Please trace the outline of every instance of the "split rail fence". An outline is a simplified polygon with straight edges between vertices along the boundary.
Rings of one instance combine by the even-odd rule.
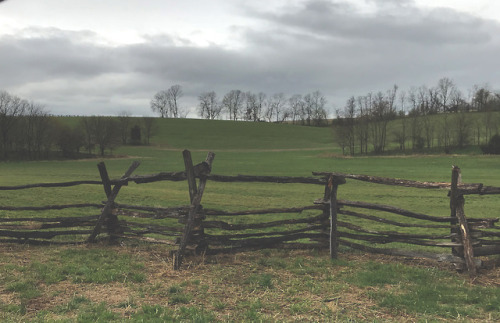
[[[481,264],[480,256],[500,255],[500,228],[495,226],[499,218],[466,218],[464,208],[464,196],[473,194],[484,195],[500,194],[500,188],[473,184],[461,183],[460,169],[453,166],[451,183],[424,182],[331,172],[313,172],[314,177],[252,176],[243,175],[229,176],[210,174],[215,154],[208,153],[206,160],[194,166],[189,150],[183,152],[185,171],[143,175],[131,175],[140,164],[135,161],[120,179],[111,180],[104,163],[97,164],[101,181],[78,181],[59,183],[47,183],[16,186],[0,186],[0,191],[40,188],[70,187],[80,185],[102,185],[106,198],[105,202],[82,204],[66,204],[39,206],[0,206],[0,242],[16,242],[38,244],[92,243],[100,239],[115,241],[122,239],[135,239],[172,246],[173,267],[179,269],[186,254],[213,254],[272,248],[300,249],[304,248],[329,249],[331,258],[337,258],[339,245],[367,252],[412,257],[422,257],[462,264],[473,277]],[[324,187],[323,196],[307,206],[256,210],[226,211],[204,208],[201,203],[207,181],[222,182],[249,182],[318,185]],[[440,189],[448,191],[451,214],[439,217],[423,214],[387,205],[337,199],[339,185],[345,184],[348,179],[380,184],[426,189]],[[159,181],[188,181],[190,204],[176,207],[158,207],[123,204],[116,201],[121,188],[132,182],[140,185]],[[55,212],[69,209],[91,209],[94,214],[82,216],[17,216],[26,212]],[[392,248],[374,247],[378,245],[395,244],[399,247]],[[410,232],[395,231],[395,228],[409,228]],[[368,221],[369,225],[359,225],[360,221]],[[449,252],[436,252],[437,247]],[[402,218],[396,221],[394,215]],[[415,248],[408,245],[420,246]]]

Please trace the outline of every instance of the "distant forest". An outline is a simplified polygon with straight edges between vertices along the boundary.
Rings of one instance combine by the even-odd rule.
[[[274,122],[313,126],[333,126],[335,140],[345,155],[391,153],[395,152],[410,153],[429,151],[448,152],[455,148],[463,148],[473,145],[481,147],[484,153],[500,153],[500,92],[491,90],[486,86],[475,86],[465,96],[450,79],[442,77],[434,87],[422,86],[403,91],[396,85],[386,91],[350,97],[343,108],[336,110],[336,117],[329,122],[325,97],[318,91],[303,95],[298,94],[288,97],[281,93],[270,95],[232,90],[227,93],[219,100],[215,91],[206,92],[199,95],[198,113],[200,118]],[[52,116],[40,105],[0,91],[0,160],[35,160],[57,158],[79,158],[98,154],[103,155],[121,145],[131,144],[135,145],[148,144],[155,130],[155,117],[131,118],[129,113],[122,113],[116,117],[93,116],[89,117],[72,117],[71,122]],[[182,96],[182,88],[177,84],[167,90],[158,92],[151,101],[150,106],[160,117],[181,118],[186,116],[186,112],[179,108],[179,100]]]
[[[78,122],[63,122],[61,117],[55,117],[46,112],[43,106],[27,101],[3,91],[0,95],[0,160],[36,160],[58,158],[79,158],[96,154],[103,155],[122,144],[148,144],[154,130],[154,118],[149,117],[137,118],[131,118],[126,112],[117,117],[94,116],[90,117],[73,117]]]
[[[348,99],[343,109],[337,111],[337,117],[333,123],[337,141],[344,153],[349,155],[373,153],[378,154],[384,153],[389,146],[391,151],[398,150],[402,152],[441,151],[448,153],[455,148],[462,148],[472,145],[480,146],[484,153],[500,153],[500,138],[498,134],[500,121],[498,111],[500,111],[500,92],[494,92],[486,86],[475,86],[466,97],[449,78],[441,78],[436,86],[432,87],[423,86],[405,91],[399,91],[396,85],[391,89],[385,92],[369,93],[362,96],[353,96]]]

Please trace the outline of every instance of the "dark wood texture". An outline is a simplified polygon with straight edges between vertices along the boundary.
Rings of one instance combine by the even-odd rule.
[[[191,232],[195,225],[195,216],[199,211],[201,201],[207,180],[207,176],[211,169],[211,167],[215,154],[210,152],[209,152],[205,161],[207,165],[204,168],[206,173],[202,174],[200,178],[200,182],[198,187],[196,187],[196,183],[194,175],[194,169],[192,162],[190,151],[185,150],[183,153],[184,161],[186,169],[186,173],[188,178],[189,189],[191,204],[184,230],[177,252],[174,254],[173,265],[174,270],[179,270],[184,256],[184,252],[191,236]]]
[[[112,192],[102,210],[98,220],[94,229],[89,237],[88,236],[87,242],[95,242],[96,236],[100,233],[101,227],[103,223],[112,209],[114,205],[114,201],[118,194],[122,186],[121,184],[116,184],[113,188]],[[129,177],[137,167],[141,164],[137,161],[134,161],[122,177],[123,178]]]

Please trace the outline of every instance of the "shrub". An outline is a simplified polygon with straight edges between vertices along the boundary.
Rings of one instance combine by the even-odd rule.
[[[500,154],[500,135],[498,134],[497,134],[490,138],[490,139],[487,145],[482,145],[481,148],[484,154]]]

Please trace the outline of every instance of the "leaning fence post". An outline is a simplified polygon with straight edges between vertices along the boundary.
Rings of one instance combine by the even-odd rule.
[[[112,194],[111,180],[110,179],[104,162],[100,162],[97,166],[98,166],[99,171],[103,185],[106,196],[108,200]],[[110,241],[114,241],[116,238],[116,234],[118,230],[118,217],[112,211],[107,214],[107,218],[106,225],[109,237],[110,237]],[[110,209],[115,209],[114,201]]]
[[[463,257],[465,261],[466,267],[471,277],[476,276],[477,272],[476,266],[474,260],[474,253],[470,234],[467,220],[465,216],[464,207],[465,200],[464,199],[463,194],[460,194],[458,187],[460,180],[461,175],[459,167],[453,165],[452,172],[452,191],[450,199],[450,205],[452,212],[452,216],[454,212],[456,218],[458,221],[459,231],[461,236],[461,240],[463,247]]]
[[[182,237],[180,241],[179,248],[173,255],[173,266],[174,270],[178,270],[181,266],[184,255],[184,252],[191,237],[193,229],[195,225],[196,215],[199,211],[202,197],[206,185],[207,177],[211,171],[211,167],[215,154],[211,152],[208,153],[206,161],[194,166],[193,167],[191,154],[188,150],[184,150],[183,153],[187,179],[188,183],[191,203],[189,212],[186,221]],[[200,177],[199,186],[196,185],[196,176]]]
[[[114,205],[114,201],[116,198],[122,186],[127,184],[127,182],[119,183],[115,184],[107,201],[103,208],[91,235],[87,238],[86,242],[94,242],[97,235],[100,233],[101,227],[104,222],[109,216]],[[121,178],[121,179],[125,179],[130,176],[133,172],[141,163],[137,161],[134,161],[129,168]],[[107,191],[106,187],[105,189],[106,193]]]

